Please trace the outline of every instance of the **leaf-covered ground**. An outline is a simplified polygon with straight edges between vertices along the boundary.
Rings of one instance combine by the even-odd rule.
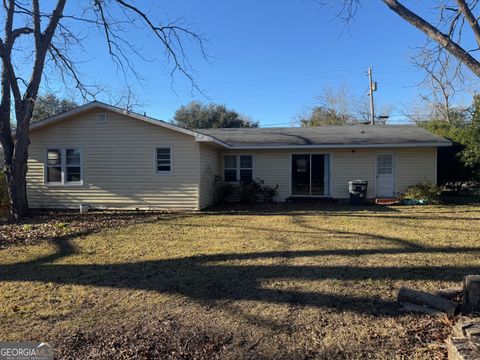
[[[401,285],[429,291],[457,285],[465,274],[480,273],[480,208],[473,206],[379,207],[356,208],[333,206],[287,204],[262,208],[198,213],[43,213],[20,224],[2,224],[0,228],[0,340],[47,340],[55,346],[58,358],[126,358],[208,359],[427,358],[445,358],[444,342],[450,327],[450,319],[404,313],[394,300]]]
[[[123,211],[113,212],[91,212],[87,214],[81,214],[77,211],[34,211],[30,216],[17,222],[10,222],[5,220],[0,223],[0,248],[4,248],[12,245],[29,245],[36,244],[43,241],[54,241],[63,238],[83,236],[103,230],[121,229],[133,224],[141,222],[156,215],[164,217],[170,216],[174,216],[175,213],[167,212],[130,212]]]

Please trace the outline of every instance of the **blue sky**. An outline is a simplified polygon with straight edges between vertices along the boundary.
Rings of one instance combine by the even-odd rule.
[[[392,121],[402,121],[399,110],[413,102],[419,90],[416,86],[423,74],[412,66],[408,58],[414,47],[422,44],[426,39],[420,32],[402,20],[379,1],[364,1],[364,5],[348,28],[335,15],[335,10],[312,0],[275,1],[271,0],[253,1],[186,0],[180,1],[155,1],[147,8],[150,15],[158,19],[182,19],[190,28],[204,35],[208,40],[207,48],[211,57],[208,62],[204,61],[195,46],[187,45],[186,49],[197,82],[207,96],[194,91],[187,80],[176,74],[172,92],[169,66],[165,63],[161,46],[152,36],[139,28],[132,28],[130,35],[153,62],[134,59],[134,64],[144,78],[140,83],[131,78],[130,85],[142,106],[138,110],[156,118],[170,120],[178,107],[193,100],[221,103],[260,122],[261,126],[289,126],[297,114],[316,104],[318,96],[324,88],[347,85],[356,96],[366,96],[368,88],[367,67],[373,65],[375,78],[379,87],[375,94],[378,106],[388,104],[394,107]],[[89,42],[85,59],[80,68],[90,82],[98,83],[116,94],[126,87],[123,77],[117,73],[95,31],[85,31]],[[468,97],[460,97],[458,101],[468,101]],[[109,97],[104,95],[102,99],[108,101]]]

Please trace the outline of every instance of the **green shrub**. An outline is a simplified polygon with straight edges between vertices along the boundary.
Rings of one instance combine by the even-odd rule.
[[[237,188],[238,197],[238,201],[243,204],[253,204],[258,203],[261,192],[261,187],[259,183],[255,181],[250,181],[252,182],[247,182],[241,183]]]
[[[222,180],[218,175],[217,177],[216,175],[214,184],[215,198],[215,204],[220,204],[225,202],[233,195],[235,191],[235,187],[233,184],[224,182]]]
[[[254,204],[259,202],[270,203],[274,202],[274,199],[277,194],[278,186],[273,187],[265,184],[263,180],[259,179],[248,182],[243,182],[238,184],[226,183],[217,178],[215,182],[216,196],[216,203],[218,204],[228,202],[239,202],[243,204]]]
[[[278,193],[278,189],[279,185],[277,183],[274,187],[266,185],[265,185],[264,181],[260,179],[258,179],[259,182],[261,186],[261,190],[260,192],[262,201],[266,203],[272,203],[274,202],[274,198],[276,197]]]
[[[434,204],[439,203],[440,193],[441,195],[441,189],[436,185],[426,180],[421,183],[408,187],[406,191],[402,196],[402,199],[417,200],[423,200],[429,203]]]

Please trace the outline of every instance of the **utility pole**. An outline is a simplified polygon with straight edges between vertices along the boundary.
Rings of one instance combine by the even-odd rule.
[[[368,67],[369,86],[370,90],[369,94],[370,98],[370,121],[371,125],[374,125],[375,121],[374,102],[374,97],[373,92],[377,90],[377,86],[376,82],[373,81],[372,76],[372,67]]]

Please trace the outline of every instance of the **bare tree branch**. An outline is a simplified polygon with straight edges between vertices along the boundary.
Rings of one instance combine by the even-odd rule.
[[[20,36],[25,34],[25,35],[33,33],[34,31],[32,28],[28,27],[21,27],[23,28],[19,28],[12,31],[12,34],[13,42]]]
[[[480,46],[480,27],[478,21],[475,17],[467,4],[464,0],[456,0],[460,10],[463,14],[471,27],[478,45]]]
[[[174,62],[174,67],[171,72],[171,75],[178,71],[188,78],[196,90],[203,93],[191,74],[186,68],[178,56],[172,44],[172,37],[177,40],[177,42],[180,46],[182,56],[185,57],[181,46],[181,42],[178,41],[180,32],[191,37],[198,42],[202,55],[206,58],[206,52],[204,46],[204,40],[202,37],[186,28],[172,24],[165,26],[156,26],[144,12],[123,0],[114,0],[120,5],[138,15],[154,33],[156,36],[162,43],[166,49],[168,58],[172,58]]]
[[[414,11],[397,0],[381,0],[386,6],[406,21],[424,33],[429,38],[439,44],[441,51],[448,52],[458,59],[461,63],[467,67],[478,77],[480,77],[480,61],[472,53],[480,50],[480,31],[479,16],[474,15],[474,10],[478,8],[479,0],[455,0],[456,6],[451,6],[449,1],[443,1],[433,2],[432,9],[438,13],[438,23],[430,22]],[[347,0],[335,1],[331,0],[330,3],[333,3],[340,8],[340,12],[337,16],[347,23],[350,22],[357,12],[361,5],[361,0]],[[470,28],[478,46],[474,49],[469,50],[466,46],[469,42],[467,39],[469,34],[464,34],[464,28]],[[465,23],[468,23],[469,27],[465,27]]]
[[[450,53],[440,51],[439,45],[432,47],[428,41],[411,59],[414,66],[425,72],[425,78],[418,84],[429,92],[420,96],[430,107],[432,111],[432,116],[451,122],[452,120],[451,116],[452,110],[451,102],[455,95],[457,87],[463,86],[465,79],[462,70],[461,63],[454,58]]]
[[[396,0],[382,0],[389,8],[411,24],[416,27],[438,43],[446,50],[459,59],[478,76],[480,76],[480,62],[479,62],[465,50],[450,38],[428,22],[401,4]]]
[[[55,63],[60,72],[63,74],[64,68],[68,72],[75,82],[75,86],[80,92],[83,98],[83,99],[87,99],[89,95],[90,97],[95,98],[96,94],[90,91],[81,79],[75,66],[74,61],[70,59],[65,55],[53,44],[51,44],[49,50],[51,58]]]

